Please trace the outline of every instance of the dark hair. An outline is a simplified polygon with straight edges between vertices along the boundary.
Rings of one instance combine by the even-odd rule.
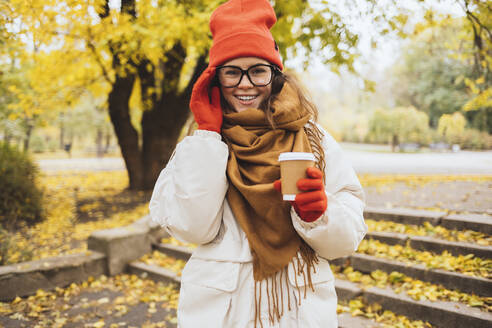
[[[286,78],[284,74],[282,73],[278,67],[276,68],[279,70],[275,70],[274,73],[275,74],[272,83],[272,89],[271,93],[274,95],[275,95],[279,94],[282,89],[285,82],[286,82]]]
[[[306,109],[310,116],[310,119],[304,128],[305,131],[309,139],[311,145],[312,151],[316,158],[316,165],[324,174],[325,166],[326,166],[324,152],[322,144],[323,133],[316,124],[318,117],[318,110],[316,106],[310,98],[308,92],[303,87],[299,80],[293,73],[287,72],[286,73],[278,72],[281,74],[276,75],[272,83],[272,89],[270,97],[265,101],[263,109],[265,110],[268,121],[271,127],[275,130],[275,124],[273,120],[272,104],[280,93],[285,83],[287,83],[295,90],[300,102],[301,106]]]

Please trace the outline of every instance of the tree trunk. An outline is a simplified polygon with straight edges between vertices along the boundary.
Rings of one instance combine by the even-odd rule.
[[[30,119],[26,119],[26,132],[23,143],[23,151],[26,152],[27,152],[29,148],[30,140],[33,128],[33,124],[31,123]]]
[[[10,145],[10,142],[12,138],[12,136],[9,131],[8,127],[5,127],[4,132],[4,143],[8,145]]]
[[[182,66],[186,57],[185,49],[178,42],[171,51],[175,55],[169,58],[162,66],[149,71],[147,68],[150,62],[144,60],[139,66],[138,72],[141,84],[142,103],[152,103],[153,107],[144,111],[142,117],[142,160],[144,172],[143,188],[149,191],[153,188],[160,172],[166,165],[173,152],[182,129],[189,115],[188,103],[193,84],[206,66],[205,58],[201,57],[198,61],[192,78],[187,88],[182,92],[178,92],[178,83]],[[157,94],[146,92],[155,86],[155,69],[162,69],[164,77],[161,87],[161,98],[158,99]]]
[[[143,133],[142,154],[144,170],[144,188],[149,190],[153,188],[160,172],[166,165],[173,152],[182,129],[187,119],[189,112],[187,101],[182,97],[177,97],[170,100],[168,96],[165,108],[155,108],[150,111],[144,111],[142,119],[142,129]]]
[[[105,155],[106,154],[108,153],[111,142],[111,135],[110,131],[106,128],[105,129],[105,146],[103,151]]]
[[[64,148],[65,143],[64,138],[65,134],[64,121],[64,113],[60,113],[59,117],[60,119],[60,141],[59,148],[63,150]]]
[[[397,135],[393,135],[392,138],[391,144],[392,152],[395,152],[396,148],[399,144],[399,139]]]
[[[96,153],[98,158],[102,157],[103,153],[103,148],[102,144],[103,140],[103,132],[101,127],[98,127],[96,133]]]
[[[129,189],[134,190],[140,190],[144,189],[143,180],[143,168],[141,157],[141,152],[139,148],[139,141],[138,133],[133,126],[130,119],[129,106],[129,102],[135,79],[133,74],[128,73],[126,77],[117,76],[108,97],[108,107],[110,116],[126,167],[129,179]]]

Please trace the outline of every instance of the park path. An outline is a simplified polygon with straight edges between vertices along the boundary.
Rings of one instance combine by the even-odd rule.
[[[482,152],[461,151],[456,153],[449,152],[443,153],[394,153],[386,152],[386,147],[366,145],[342,144],[341,145],[346,156],[352,164],[356,172],[361,174],[457,174],[492,175],[492,151]],[[55,159],[46,159],[38,160],[41,169],[47,172],[63,170],[84,170],[95,171],[124,170],[125,166],[123,158],[77,158]]]
[[[463,151],[455,153],[448,152],[444,153],[387,153],[369,152],[357,150],[345,149],[344,152],[352,164],[357,173],[386,174],[468,174],[492,175],[492,151],[480,152]]]

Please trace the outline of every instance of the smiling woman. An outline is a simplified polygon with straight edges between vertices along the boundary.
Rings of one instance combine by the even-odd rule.
[[[333,273],[327,260],[349,255],[355,251],[367,229],[362,215],[364,206],[362,188],[351,166],[343,157],[339,146],[329,134],[316,124],[317,110],[293,77],[282,72],[283,64],[270,30],[277,20],[268,0],[230,0],[217,8],[211,17],[210,26],[213,38],[209,65],[194,85],[189,105],[199,129],[178,144],[174,155],[159,176],[149,205],[152,218],[179,240],[198,245],[182,272],[178,319],[180,327],[337,327],[336,302]],[[278,155],[285,152],[314,153],[315,166],[306,169],[304,176],[296,181],[299,191],[292,202],[282,200]]]

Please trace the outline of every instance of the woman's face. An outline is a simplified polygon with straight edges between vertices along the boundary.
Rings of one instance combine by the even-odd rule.
[[[235,87],[227,88],[222,86],[220,87],[223,97],[233,110],[240,112],[249,108],[260,108],[260,105],[271,95],[271,83],[266,86],[258,87],[252,84],[246,75],[244,75],[241,80],[240,84]],[[255,57],[240,57],[229,61],[223,64],[223,66],[228,65],[237,66],[244,70],[246,70],[253,65],[262,64],[269,65],[269,62],[263,59]]]

